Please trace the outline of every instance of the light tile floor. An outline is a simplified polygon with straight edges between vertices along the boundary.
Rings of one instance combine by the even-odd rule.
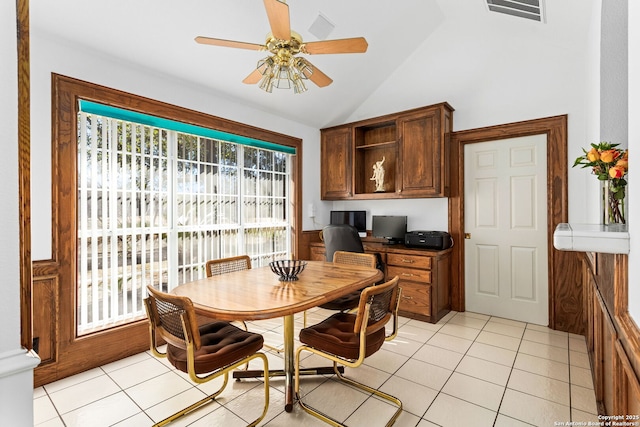
[[[404,410],[395,425],[403,427],[452,426],[554,426],[560,423],[597,421],[597,411],[588,356],[584,337],[551,330],[545,327],[467,312],[452,312],[435,325],[401,317],[399,335],[356,369],[346,369],[346,374],[399,397],[404,402]],[[165,359],[156,359],[149,351],[34,389],[34,417],[36,426],[148,426],[215,390],[218,380],[195,387],[184,374],[173,369]],[[352,426],[382,426],[393,410],[387,403],[344,385],[328,377],[304,377],[301,389],[308,402]],[[171,424],[175,426],[240,426],[255,418],[262,407],[262,382],[257,380],[231,381],[219,400]],[[270,409],[262,424],[266,426],[321,426],[325,424],[309,415],[296,405],[292,413],[283,412],[283,379],[272,378],[270,390]],[[269,344],[278,345],[282,332],[281,320],[250,323],[250,330],[262,333]],[[332,313],[321,309],[308,312],[309,323],[319,321]],[[277,352],[268,351],[270,368],[282,368],[282,358]],[[325,363],[317,356],[309,356],[302,362],[308,366]],[[296,319],[296,328],[301,328],[302,316]]]

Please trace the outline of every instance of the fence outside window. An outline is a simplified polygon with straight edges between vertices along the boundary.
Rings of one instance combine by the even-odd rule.
[[[188,134],[166,129],[80,112],[78,116],[77,291],[77,334],[82,335],[145,317],[142,303],[148,284],[167,291],[182,283],[205,277],[204,266],[206,260],[242,254],[250,255],[254,266],[266,265],[270,260],[287,258],[290,253],[290,154]]]

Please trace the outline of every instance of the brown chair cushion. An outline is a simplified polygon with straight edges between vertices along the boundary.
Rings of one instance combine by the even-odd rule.
[[[262,335],[246,331],[223,321],[216,321],[199,327],[201,338],[201,348],[195,353],[195,371],[199,374],[208,373],[235,362],[260,350],[263,346],[264,339]],[[187,351],[168,344],[167,353],[169,361],[178,369],[184,372],[188,372],[187,363]]]
[[[358,307],[360,298],[361,291],[356,291],[349,294],[343,296],[336,299],[320,305],[321,308],[330,310],[339,311],[347,311]]]
[[[356,315],[348,313],[336,313],[318,324],[302,329],[299,338],[301,342],[311,347],[348,359],[357,359],[359,356],[359,335],[353,332]],[[366,345],[365,358],[379,350],[385,341],[385,329],[380,329],[367,337]]]

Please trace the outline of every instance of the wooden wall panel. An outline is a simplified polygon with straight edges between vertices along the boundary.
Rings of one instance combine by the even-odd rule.
[[[320,230],[312,230],[310,231],[303,231],[301,235],[299,248],[298,255],[298,259],[311,260],[311,253],[310,244],[320,242]]]
[[[620,379],[615,391],[615,411],[619,414],[635,415],[640,416],[640,384],[629,359],[621,343],[618,341],[615,345],[616,355],[619,361],[619,372],[616,372],[616,376]],[[627,421],[640,421],[637,419],[631,419]]]
[[[56,356],[55,351],[56,347],[57,335],[56,329],[58,308],[58,282],[56,276],[52,277],[42,277],[34,280],[32,293],[34,301],[38,302],[32,309],[33,319],[32,317],[34,345],[36,342],[37,348],[34,348],[41,359],[41,365],[54,361]]]
[[[32,306],[31,225],[31,197],[30,112],[31,108],[30,97],[30,29],[29,23],[30,9],[29,0],[16,0],[17,20],[18,68],[17,70],[18,88],[18,160],[19,234],[20,245],[19,249],[20,269],[20,327],[21,345],[28,349],[32,349]]]
[[[600,368],[597,370],[601,376],[601,381],[599,381],[600,397],[605,410],[610,416],[615,413],[614,407],[615,385],[616,381],[614,377],[616,369],[615,345],[617,337],[615,328],[612,322],[604,302],[599,293],[597,293],[598,310],[602,314],[599,316],[600,324],[596,326],[601,330],[598,335],[599,339],[596,343],[596,347],[599,349],[598,354]]]
[[[579,254],[575,252],[563,251],[559,251],[554,249],[552,255],[555,260],[553,264],[558,267],[553,270],[553,284],[549,284],[552,291],[553,298],[550,298],[550,315],[552,318],[549,325],[554,329],[579,334],[585,334],[584,324],[583,301],[583,287],[581,281],[581,264]]]
[[[597,282],[601,284],[599,288],[603,300],[608,310],[613,314],[615,311],[615,302],[613,281],[615,268],[614,263],[615,255],[601,253],[597,255],[596,264],[597,264],[595,277]]]
[[[594,386],[599,413],[603,415],[622,416],[621,422],[638,423],[640,419],[632,417],[640,415],[640,386],[638,366],[640,366],[640,331],[628,312],[627,300],[628,270],[628,259],[626,255],[596,254],[594,263],[590,261],[590,257],[585,256],[583,264],[584,268],[583,281],[585,288],[585,307],[591,306],[586,316],[587,344],[593,370]]]
[[[583,290],[583,315],[585,324],[586,342],[587,348],[589,353],[592,354],[594,349],[594,297],[595,281],[591,271],[592,264],[590,264],[586,256],[584,260],[583,283],[584,283]]]

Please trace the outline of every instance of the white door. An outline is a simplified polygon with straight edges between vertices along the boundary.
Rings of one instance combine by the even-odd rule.
[[[465,146],[464,163],[465,247],[465,303],[468,311],[491,315],[543,325],[548,325],[548,291],[547,228],[546,134],[469,144]]]

